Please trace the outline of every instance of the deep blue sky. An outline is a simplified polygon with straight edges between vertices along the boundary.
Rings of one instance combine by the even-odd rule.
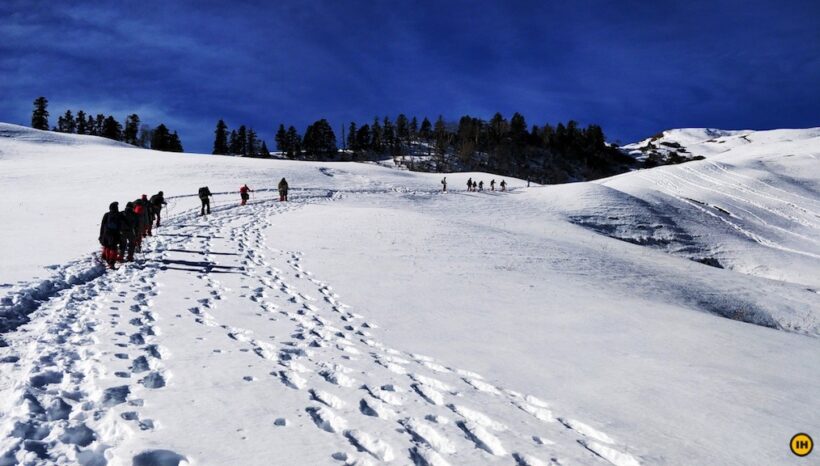
[[[820,126],[820,1],[503,1],[234,1],[48,2],[4,0],[0,3],[0,121],[29,124],[32,99],[43,94],[50,100],[51,124],[64,109],[113,114],[121,120],[133,111],[151,124],[162,122],[179,131],[186,150],[210,152],[215,121],[223,117],[231,128],[246,123],[270,143],[278,123],[294,124],[302,132],[307,124],[324,116],[338,132],[343,121],[369,122],[376,115],[405,113],[454,120],[464,114],[488,118],[497,110],[509,117],[515,110],[524,114],[529,125],[573,119],[602,125],[609,139],[630,142],[671,127],[766,128]]]

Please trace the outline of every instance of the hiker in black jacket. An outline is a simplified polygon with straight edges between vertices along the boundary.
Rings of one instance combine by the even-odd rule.
[[[280,202],[283,202],[288,200],[288,188],[289,190],[288,184],[285,178],[283,177],[280,181],[278,185],[278,189],[280,196]]]
[[[134,259],[134,253],[138,243],[138,239],[139,235],[138,230],[141,222],[139,217],[134,210],[134,204],[129,201],[121,215],[123,222],[120,254],[119,259],[125,254],[125,260],[131,263]]]
[[[214,197],[207,186],[200,188],[199,189],[198,194],[201,201],[201,216],[206,215],[206,208],[207,210],[207,214],[211,214],[210,203],[210,197]]]
[[[164,199],[163,191],[159,191],[157,194],[153,195],[150,199],[150,203],[153,209],[153,213],[156,217],[156,227],[160,226],[161,213],[163,206],[168,204]]]
[[[100,230],[99,241],[103,248],[102,253],[102,257],[109,267],[113,269],[118,258],[118,249],[121,243],[123,218],[118,210],[118,202],[112,202],[109,207],[109,211],[102,218]]]

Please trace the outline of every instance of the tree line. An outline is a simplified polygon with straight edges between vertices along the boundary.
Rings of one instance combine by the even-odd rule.
[[[111,115],[98,114],[94,115],[88,114],[83,110],[79,110],[75,114],[68,110],[57,118],[57,125],[49,128],[48,100],[41,96],[33,101],[34,108],[31,120],[31,126],[36,129],[67,133],[99,136],[140,147],[169,152],[183,152],[183,147],[180,139],[176,131],[171,132],[163,123],[154,128],[142,122],[137,114],[132,114],[126,117],[124,126]]]
[[[395,118],[378,117],[364,124],[350,123],[342,128],[343,137],[338,141],[332,128],[324,118],[307,127],[302,137],[292,125],[287,128],[281,123],[275,136],[276,148],[284,157],[301,160],[349,160],[353,161],[374,160],[392,157],[395,162],[411,170],[433,172],[468,171],[484,171],[531,180],[542,183],[558,183],[594,179],[624,172],[637,164],[633,158],[622,153],[616,146],[607,144],[603,129],[597,125],[580,126],[573,120],[563,123],[528,126],[523,115],[516,113],[508,120],[498,112],[489,121],[467,115],[461,117],[457,123],[448,122],[440,115],[433,123],[426,117],[420,119],[400,114]],[[337,146],[340,140],[342,145],[341,151]]]
[[[228,131],[228,126],[221,118],[216,125],[215,137],[212,154],[219,155],[227,155],[253,157],[270,157],[270,152],[264,140],[259,139],[257,134],[253,128],[248,128],[244,125],[240,125],[239,129]]]
[[[594,179],[614,175],[638,166],[638,162],[621,152],[616,146],[607,144],[602,128],[597,125],[579,126],[576,121],[529,126],[521,113],[514,113],[509,120],[498,112],[488,120],[465,115],[454,122],[447,122],[440,114],[434,123],[426,116],[420,119],[415,116],[377,117],[365,123],[352,122],[340,128],[342,135],[339,139],[327,119],[321,119],[308,126],[302,136],[293,125],[280,124],[274,138],[279,155],[293,160],[342,161],[365,161],[392,158],[396,164],[411,170],[428,172],[483,171],[545,183],[559,183]],[[153,128],[141,122],[137,114],[128,115],[123,126],[111,115],[90,115],[81,110],[74,114],[68,109],[51,129],[58,132],[95,135],[142,147],[165,151],[183,152],[182,144],[176,131],[171,132],[163,123]],[[245,125],[230,130],[224,120],[219,119],[214,132],[213,154],[253,157],[272,157],[267,145],[252,128]],[[49,130],[47,100],[41,96],[33,102],[32,128]]]

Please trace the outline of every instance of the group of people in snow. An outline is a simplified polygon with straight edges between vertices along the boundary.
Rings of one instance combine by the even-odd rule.
[[[164,198],[164,192],[160,191],[149,199],[144,193],[139,199],[126,203],[124,210],[120,211],[118,202],[112,202],[109,206],[109,211],[103,216],[100,228],[99,240],[102,247],[102,258],[112,269],[117,262],[133,261],[135,252],[141,251],[143,239],[148,236],[152,236],[152,229],[155,221],[156,227],[160,227],[162,207],[167,204]]]
[[[468,192],[476,192],[484,190],[484,184],[483,180],[477,182],[470,178],[467,181],[467,188]],[[445,176],[441,181],[442,187],[443,192],[447,192],[447,180]],[[500,191],[505,192],[507,184],[505,180],[500,181]],[[490,182],[491,191],[495,191],[495,187],[496,183],[493,178]]]
[[[112,202],[109,206],[109,211],[105,213],[101,221],[99,241],[102,246],[102,259],[112,269],[117,262],[134,261],[134,252],[140,252],[142,248],[142,242],[145,237],[152,236],[152,228],[160,226],[163,206],[167,205],[163,192],[160,191],[149,198],[144,194],[137,200],[126,203],[124,210],[119,211],[119,202]],[[204,186],[198,189],[198,196],[201,202],[200,217],[211,213],[210,200],[213,196],[208,187]],[[283,202],[288,200],[288,183],[283,177],[278,184],[279,199]],[[245,183],[239,190],[242,205],[246,205],[252,191]]]

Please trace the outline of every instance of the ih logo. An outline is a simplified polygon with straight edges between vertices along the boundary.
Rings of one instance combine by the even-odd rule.
[[[807,434],[803,433],[798,433],[791,438],[790,444],[790,448],[793,454],[800,457],[804,457],[808,455],[812,452],[813,448],[813,441],[811,437]]]

